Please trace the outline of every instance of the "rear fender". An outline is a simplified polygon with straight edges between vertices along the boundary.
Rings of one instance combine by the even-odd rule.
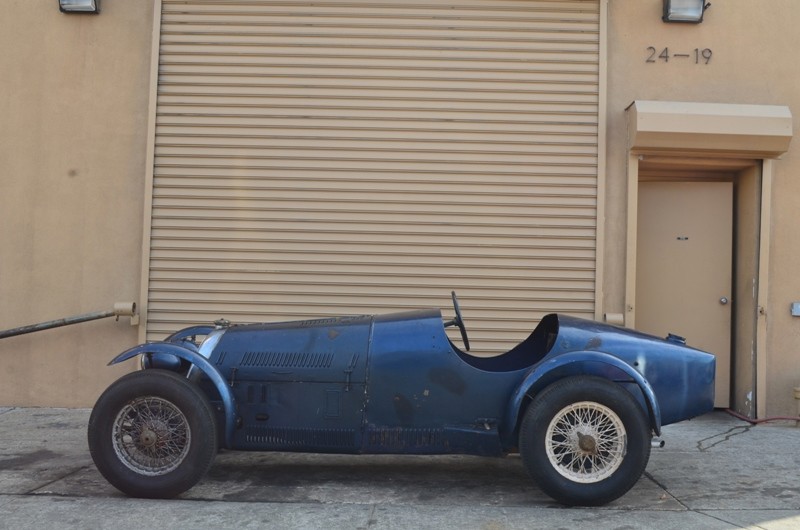
[[[178,343],[161,342],[138,345],[122,353],[109,362],[109,365],[120,363],[138,355],[153,354],[164,354],[171,355],[187,361],[202,371],[213,383],[221,397],[225,414],[225,448],[232,448],[233,435],[236,424],[236,405],[235,398],[228,384],[219,372],[206,358],[199,354],[196,350]]]
[[[522,407],[527,397],[532,397],[551,384],[566,377],[582,375],[592,375],[601,377],[617,383],[635,383],[641,391],[647,410],[651,427],[658,437],[661,433],[661,412],[653,389],[643,376],[629,365],[616,357],[602,352],[584,351],[559,355],[537,366],[527,374],[511,398],[506,414],[504,423],[513,429],[505,434],[509,443],[513,445],[522,412]]]

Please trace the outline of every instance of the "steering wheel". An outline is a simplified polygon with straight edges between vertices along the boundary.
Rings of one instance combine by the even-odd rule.
[[[451,291],[455,314],[455,318],[444,323],[444,327],[448,327],[454,325],[459,328],[466,352],[470,350],[470,346],[465,325],[464,324],[459,305],[455,291]]]

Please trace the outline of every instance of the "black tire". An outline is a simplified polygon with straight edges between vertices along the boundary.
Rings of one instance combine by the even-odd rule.
[[[204,393],[185,378],[166,370],[150,369],[125,375],[110,386],[99,398],[91,414],[88,429],[88,442],[91,455],[99,471],[113,486],[130,496],[148,498],[171,498],[193,487],[208,471],[218,450],[217,433],[213,411]]]
[[[646,414],[632,395],[619,385],[602,378],[590,376],[576,376],[557,381],[538,394],[525,411],[520,430],[519,448],[524,465],[536,484],[546,493],[559,502],[568,505],[599,506],[623,496],[641,477],[649,459],[651,447],[651,432]]]

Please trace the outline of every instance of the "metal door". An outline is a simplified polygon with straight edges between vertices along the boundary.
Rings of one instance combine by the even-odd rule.
[[[732,292],[733,184],[729,182],[641,182],[639,188],[636,287],[636,329],[662,336],[670,332],[685,337],[688,345],[714,353],[717,358],[717,369],[715,407],[728,407],[730,402],[730,388]]]

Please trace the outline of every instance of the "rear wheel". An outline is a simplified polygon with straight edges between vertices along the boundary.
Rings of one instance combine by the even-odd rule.
[[[213,412],[205,394],[185,378],[168,371],[153,369],[128,374],[115,382],[101,395],[90,416],[88,435],[90,453],[100,473],[115,487],[132,497],[169,498],[188,490],[202,478],[210,467],[217,452],[217,435]]]
[[[649,459],[651,434],[646,415],[632,395],[615,383],[594,376],[578,376],[561,380],[548,387],[537,396],[525,412],[520,431],[520,453],[528,472],[543,491],[561,503],[572,505],[600,505],[610,502],[626,493],[638,480],[644,471]]]

